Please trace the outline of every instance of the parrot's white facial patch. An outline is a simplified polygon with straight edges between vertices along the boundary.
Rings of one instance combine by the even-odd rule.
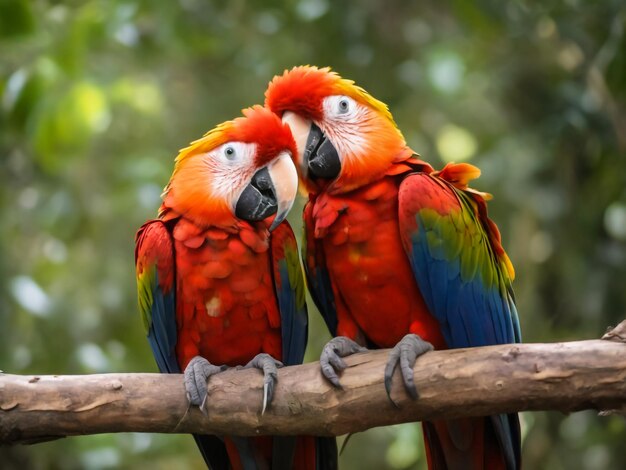
[[[257,146],[255,143],[236,142],[228,142],[210,151],[205,157],[205,161],[210,170],[211,178],[209,184],[214,195],[223,198],[233,205],[239,196],[254,174],[254,158],[256,154]]]
[[[370,118],[371,109],[357,102],[350,97],[341,95],[332,95],[324,99],[322,107],[324,117],[323,122],[317,123],[320,128],[330,140],[335,147],[341,159],[344,160],[360,156],[367,151],[367,142],[365,137],[364,128]]]

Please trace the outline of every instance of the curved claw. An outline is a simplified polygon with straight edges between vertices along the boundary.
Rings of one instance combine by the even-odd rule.
[[[336,371],[343,371],[347,366],[345,362],[342,358],[359,352],[367,351],[368,350],[349,338],[341,336],[330,339],[323,349],[320,358],[320,363],[322,375],[335,387],[340,389],[342,388]]]
[[[226,369],[226,366],[215,366],[202,357],[196,355],[188,364],[184,372],[184,383],[188,399],[191,405],[199,406],[201,411],[206,415],[206,403],[208,395],[207,385],[210,377]]]
[[[402,375],[405,388],[412,399],[416,400],[419,396],[414,383],[413,370],[416,361],[418,357],[427,352],[434,349],[432,345],[414,334],[407,334],[396,345],[392,350],[385,368],[384,377],[385,388],[389,399],[397,408],[397,404],[391,397],[392,376],[399,363]]]
[[[243,367],[243,369],[250,368],[255,368],[263,371],[264,377],[263,396],[262,415],[264,414],[267,407],[271,403],[277,378],[277,369],[283,367],[283,363],[275,359],[271,355],[264,353],[259,353],[250,362]]]

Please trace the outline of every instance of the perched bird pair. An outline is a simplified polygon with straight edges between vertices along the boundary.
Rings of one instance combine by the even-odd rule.
[[[219,126],[180,152],[157,219],[144,224],[136,236],[136,261],[140,307],[152,349],[161,372],[183,372],[191,404],[203,406],[209,377],[229,366],[255,367],[264,371],[263,411],[271,399],[278,366],[302,363],[307,337],[307,318],[302,275],[293,232],[284,219],[296,195],[297,175],[310,196],[304,212],[303,262],[310,292],[333,337],[324,348],[320,361],[323,375],[335,386],[339,386],[338,372],[346,367],[342,357],[369,348],[393,348],[385,372],[385,384],[389,394],[392,374],[399,365],[408,394],[418,398],[412,375],[416,358],[428,350],[520,342],[519,325],[511,285],[514,274],[494,223],[487,216],[486,195],[468,188],[468,182],[479,176],[479,169],[467,164],[449,165],[438,173],[407,146],[386,105],[327,68],[297,67],[273,79],[266,93],[265,107],[245,109],[244,116]],[[520,465],[520,438],[517,414],[422,423],[430,469],[517,469]],[[194,436],[210,468],[269,468],[330,469],[338,467],[335,439],[314,437],[230,437]]]

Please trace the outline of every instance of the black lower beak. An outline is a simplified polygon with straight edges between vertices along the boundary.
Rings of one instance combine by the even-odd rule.
[[[330,180],[334,179],[339,175],[341,168],[341,163],[336,149],[330,141],[316,124],[312,123],[303,156],[308,168],[309,176],[313,178],[329,179]]]
[[[278,204],[277,201],[276,192],[269,174],[267,166],[255,173],[251,181],[243,191],[238,200],[235,207],[235,214],[238,218],[249,221],[260,221],[276,213]]]

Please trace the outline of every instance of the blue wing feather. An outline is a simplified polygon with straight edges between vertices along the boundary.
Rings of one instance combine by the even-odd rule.
[[[291,228],[287,222],[283,222],[272,234],[271,243],[275,290],[279,306],[281,321],[282,348],[283,352],[282,362],[286,365],[302,364],[304,357],[308,335],[308,316],[304,291],[305,287],[299,260],[296,241]]]
[[[400,213],[409,216],[400,218],[400,228],[404,245],[415,278],[429,310],[437,319],[447,345],[451,348],[460,348],[517,342],[521,341],[518,315],[516,310],[509,276],[495,254],[485,222],[476,215],[469,195],[427,174],[413,174],[405,178],[401,185],[399,196]],[[509,469],[517,467],[520,457],[519,422],[516,414],[491,416],[490,419]],[[432,201],[448,198],[448,202],[457,205],[451,209],[461,213],[462,217],[448,217],[433,210]]]
[[[174,250],[172,238],[165,224],[159,220],[152,220],[143,225],[137,233],[136,242],[135,258],[137,273],[138,292],[140,313],[144,321],[149,343],[160,371],[166,373],[179,373],[180,369],[176,357],[177,328],[176,320],[174,272]]]
[[[429,181],[435,178],[424,174],[415,174],[406,178],[402,184],[405,190],[401,195],[400,205],[410,204],[413,208],[414,225],[410,226],[406,221],[400,220],[401,230],[407,234],[405,246],[416,279],[429,310],[440,322],[444,338],[449,347],[456,348],[515,342],[519,340],[519,327],[514,328],[513,323],[518,324],[517,313],[507,292],[511,281],[502,269],[489,244],[488,235],[477,218],[464,217],[466,226],[459,225],[459,218],[452,220],[440,215],[438,221],[433,221],[434,216],[422,214],[421,209],[428,208],[429,198],[425,197],[422,206],[419,196],[433,190],[446,191],[440,184],[434,185]],[[457,202],[459,211],[471,211],[467,197],[458,190],[449,185],[447,189]],[[449,239],[455,235],[459,238],[467,234],[470,242],[466,247],[461,244],[469,240]],[[483,279],[482,273],[497,273],[495,281],[489,278]],[[464,249],[469,250],[464,261],[460,258]],[[456,231],[448,230],[454,226]],[[407,186],[415,186],[407,190]],[[490,266],[482,265],[490,262]]]
[[[308,317],[306,304],[297,307],[293,286],[288,282],[282,282],[282,284],[277,292],[281,314],[281,321],[283,349],[283,360],[286,365],[302,364],[308,337]],[[286,261],[282,260],[279,264],[279,270],[281,279],[289,279],[289,274]]]
[[[159,276],[157,272],[155,287],[153,293],[153,302],[151,310],[152,321],[148,333],[148,340],[160,372],[165,373],[180,373],[181,371],[175,354],[177,325],[176,327],[174,292],[172,290],[165,295],[159,287]]]
[[[309,270],[305,268],[306,275],[309,282],[311,296],[321,314],[330,333],[333,337],[337,335],[337,330],[338,322],[335,304],[334,296],[328,272],[325,268],[319,268],[312,274]]]
[[[314,226],[311,213],[312,205],[308,202],[304,211],[304,232],[302,254],[304,268],[308,289],[312,299],[323,318],[331,336],[335,337],[337,333],[338,320],[334,295],[329,275],[325,266],[323,248],[320,242],[312,236]]]
[[[274,230],[271,241],[274,282],[280,313],[283,354],[282,361],[286,366],[298,364],[302,364],[308,336],[308,317],[305,296],[305,287],[296,240],[289,224],[285,221]],[[337,469],[337,445],[334,437],[319,437],[315,438],[316,469]],[[280,460],[281,456],[292,455],[295,450],[296,439],[284,437],[279,438],[275,437],[274,450],[282,452],[273,463],[273,466],[291,468],[291,463]],[[332,297],[332,291],[328,291]]]
[[[271,246],[275,289],[281,317],[282,352],[282,362],[286,365],[302,364],[307,343],[308,329],[308,317],[305,296],[305,286],[297,248],[297,244],[292,229],[286,221],[272,232]],[[331,469],[337,468],[337,451],[335,438],[316,437],[316,468]],[[293,454],[296,444],[296,438],[281,437],[276,439],[274,446],[279,446],[282,456]],[[291,464],[280,459],[281,455],[274,461],[272,466],[291,468]]]

